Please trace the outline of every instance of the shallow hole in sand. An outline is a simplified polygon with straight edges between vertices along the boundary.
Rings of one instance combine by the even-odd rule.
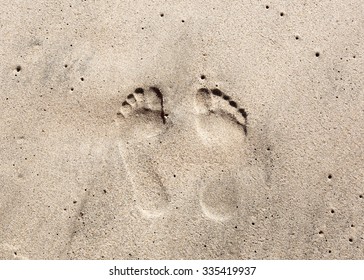
[[[136,93],[143,94],[144,93],[144,89],[142,88],[136,88],[134,92]]]
[[[235,107],[233,108],[237,108],[238,107],[236,102],[234,101],[229,101],[230,106]]]
[[[237,111],[245,118],[247,118],[247,114],[245,110],[242,108],[241,108]]]
[[[224,94],[218,89],[213,89],[212,91],[212,95],[213,94],[217,96],[221,96]]]

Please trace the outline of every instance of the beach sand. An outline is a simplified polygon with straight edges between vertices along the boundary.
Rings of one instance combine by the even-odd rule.
[[[0,11],[1,148],[0,153],[0,259],[364,259],[364,3],[359,0],[338,1],[234,1],[115,1],[16,1],[2,0]]]

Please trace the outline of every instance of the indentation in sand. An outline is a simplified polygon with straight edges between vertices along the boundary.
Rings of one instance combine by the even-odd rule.
[[[229,219],[234,216],[238,208],[239,200],[239,195],[237,187],[239,183],[238,183],[234,177],[227,173],[228,174],[221,174],[221,176],[212,181],[208,180],[204,182],[204,186],[201,186],[200,195],[200,202],[201,208],[206,217],[216,221],[223,221]]]
[[[164,113],[163,102],[163,93],[156,87],[150,87],[149,89],[137,88],[133,94],[129,94],[126,99],[122,104],[118,117],[118,126],[122,133],[122,138],[119,143],[119,148],[130,179],[134,190],[134,199],[137,207],[144,216],[149,217],[157,217],[163,214],[169,204],[170,198],[166,188],[157,172],[157,163],[153,156],[153,149],[160,135],[168,128],[167,119]]]
[[[211,144],[228,145],[237,141],[240,142],[244,139],[247,134],[247,114],[245,109],[239,107],[237,103],[230,97],[217,88],[210,90],[206,88],[202,88],[197,91],[195,101],[195,106],[198,117],[196,123],[198,131],[202,139]]]
[[[237,168],[235,164],[243,161],[240,157],[244,154],[245,144],[245,140],[247,133],[247,114],[245,109],[239,107],[237,103],[228,95],[216,88],[211,90],[206,88],[202,88],[197,91],[195,98],[196,125],[199,136],[211,150],[210,157],[215,157],[213,162],[218,163],[217,167],[223,166],[227,172],[220,173],[221,169],[206,175],[206,177],[203,181],[203,186],[200,186],[200,203],[202,211],[208,218],[218,221],[224,221],[234,216],[237,211],[239,202],[239,195],[238,187],[240,184],[234,174]],[[224,161],[226,157],[232,158]]]
[[[12,245],[7,243],[2,243],[4,244],[0,244],[0,251],[2,258],[6,259],[7,260],[28,260],[29,258],[20,253],[19,247],[15,246]]]

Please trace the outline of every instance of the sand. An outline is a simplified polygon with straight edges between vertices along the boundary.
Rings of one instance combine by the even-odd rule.
[[[0,259],[364,259],[364,37],[364,3],[359,0],[338,1],[212,1],[75,1],[3,1],[0,10],[1,152],[0,171]]]

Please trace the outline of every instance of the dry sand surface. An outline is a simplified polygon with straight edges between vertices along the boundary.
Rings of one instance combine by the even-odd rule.
[[[0,258],[5,259],[364,259],[364,2],[360,0],[289,1],[217,0],[172,1],[92,0],[50,1],[1,0],[0,15],[1,146],[0,163]]]

